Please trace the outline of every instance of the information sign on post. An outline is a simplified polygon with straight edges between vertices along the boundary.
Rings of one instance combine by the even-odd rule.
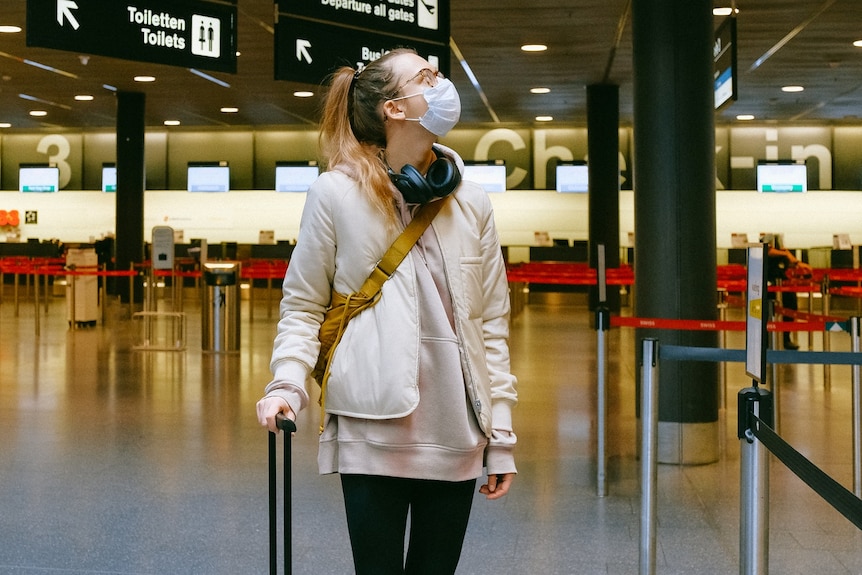
[[[339,66],[360,67],[376,59],[388,51],[399,46],[411,47],[445,74],[449,74],[449,0],[369,0],[294,0],[276,5],[275,79],[308,83],[319,84]]]
[[[766,244],[757,244],[748,246],[747,253],[746,333],[746,374],[758,382],[763,383],[766,369],[767,313],[767,305],[768,289],[766,275],[766,260],[767,248]]]
[[[123,59],[232,73],[236,73],[237,29],[237,6],[200,0],[131,0],[127,2],[96,0],[27,0],[27,45],[112,57]]]

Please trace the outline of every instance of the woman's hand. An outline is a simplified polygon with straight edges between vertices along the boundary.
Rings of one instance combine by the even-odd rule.
[[[296,416],[288,404],[284,399],[277,397],[265,397],[256,404],[256,409],[259,422],[270,431],[277,434],[279,430],[276,424],[276,414],[283,413],[286,418],[295,421]]]
[[[487,499],[492,500],[500,498],[507,494],[516,474],[514,472],[505,474],[489,475],[487,483],[481,486],[479,492],[485,495]]]

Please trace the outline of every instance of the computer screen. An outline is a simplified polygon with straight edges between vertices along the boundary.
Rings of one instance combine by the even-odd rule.
[[[757,166],[756,176],[757,180],[757,188],[758,192],[803,193],[807,191],[807,167],[804,163],[784,162],[760,162]]]
[[[316,180],[319,175],[319,168],[316,162],[277,162],[275,176],[275,190],[279,192],[307,192],[311,184]]]
[[[588,166],[583,163],[559,163],[556,167],[556,191],[563,193],[583,193],[588,192],[589,186]]]
[[[31,165],[21,164],[19,167],[19,191],[24,192],[55,192],[59,191],[59,168],[45,164]]]
[[[228,192],[230,189],[230,172],[229,167],[226,162],[210,163],[190,163],[188,165],[188,175],[187,190],[191,192]]]
[[[117,177],[116,166],[113,164],[103,164],[102,170],[101,189],[104,192],[116,192],[117,188]]]
[[[485,162],[479,161],[465,161],[465,167],[463,176],[463,180],[470,181],[480,184],[487,193],[496,193],[505,192],[507,188],[506,181],[507,172],[505,162],[501,160],[494,160]]]

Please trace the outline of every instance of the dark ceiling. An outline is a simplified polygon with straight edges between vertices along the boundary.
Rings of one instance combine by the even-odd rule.
[[[239,0],[238,74],[210,73],[230,86],[225,88],[193,74],[188,69],[27,47],[25,33],[0,34],[0,122],[10,122],[12,129],[114,128],[117,102],[103,84],[146,93],[146,125],[161,127],[165,119],[179,120],[184,127],[279,126],[312,126],[316,121],[317,97],[301,99],[292,94],[303,86],[273,79],[273,0]],[[632,61],[630,0],[451,0],[452,76],[463,99],[462,124],[510,123],[533,124],[537,115],[553,116],[552,125],[586,123],[586,85],[603,81],[620,85],[620,121],[632,124]],[[753,114],[758,121],[803,122],[858,122],[862,112],[862,50],[851,43],[862,38],[862,0],[738,0],[739,100],[718,114],[717,123],[733,122],[738,114]],[[26,0],[3,0],[0,6],[0,24],[26,26]],[[481,93],[473,86],[455,57],[460,52],[479,82]],[[525,43],[545,43],[549,49],[542,53],[523,53],[519,47]],[[46,64],[69,74],[62,75],[28,65],[25,60]],[[156,82],[142,86],[131,79],[138,74],[154,75]],[[790,84],[803,85],[803,93],[783,93],[780,87]],[[72,97],[85,92],[96,96],[92,102],[77,102]],[[44,118],[32,118],[28,113],[37,107],[49,112]],[[534,95],[528,90],[537,86],[550,88],[550,94]],[[239,113],[220,113],[221,106],[237,106]],[[716,0],[716,5],[730,5],[731,0]]]

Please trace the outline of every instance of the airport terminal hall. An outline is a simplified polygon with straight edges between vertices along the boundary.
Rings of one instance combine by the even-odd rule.
[[[862,2],[855,0],[292,0],[4,0],[0,5],[0,575],[298,574],[303,575],[728,575],[861,575],[862,550]]]

